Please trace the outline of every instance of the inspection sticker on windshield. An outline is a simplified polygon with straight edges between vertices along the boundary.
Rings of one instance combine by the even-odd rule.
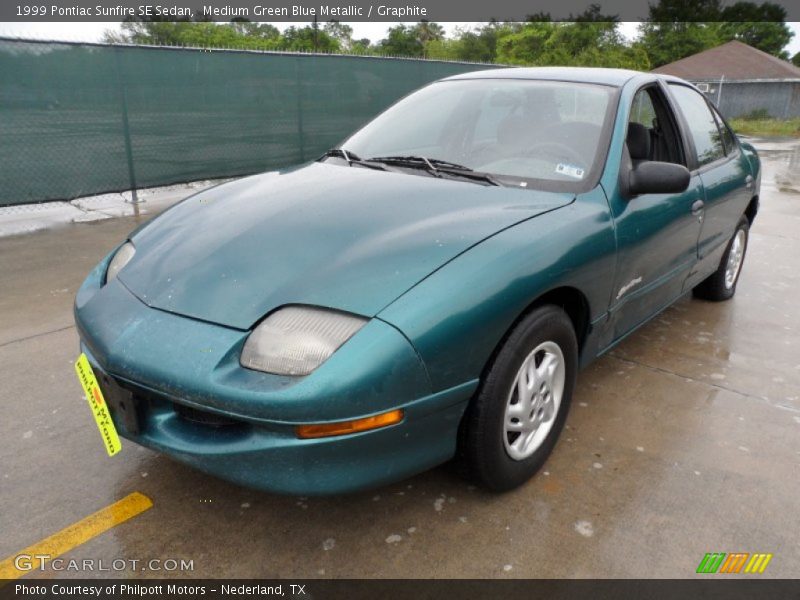
[[[85,354],[81,353],[75,364],[76,373],[83,389],[104,443],[108,455],[113,456],[121,450],[121,443],[101,390],[90,364]]]
[[[585,172],[582,168],[572,165],[560,163],[556,167],[556,173],[578,179],[582,179]]]

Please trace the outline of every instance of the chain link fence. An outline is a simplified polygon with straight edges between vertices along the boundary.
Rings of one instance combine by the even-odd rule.
[[[171,48],[32,41],[0,38],[0,205],[71,199],[86,195],[156,186],[202,179],[239,176],[298,163],[315,158],[395,100],[419,86],[442,77],[487,67],[483,65],[405,59]]]

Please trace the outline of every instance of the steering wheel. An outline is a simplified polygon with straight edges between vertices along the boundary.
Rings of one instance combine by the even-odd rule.
[[[525,155],[531,157],[535,155],[540,155],[540,149],[549,149],[554,151],[550,153],[558,157],[565,158],[574,162],[578,166],[584,167],[584,158],[574,149],[562,143],[554,141],[546,141],[533,144],[525,153]]]

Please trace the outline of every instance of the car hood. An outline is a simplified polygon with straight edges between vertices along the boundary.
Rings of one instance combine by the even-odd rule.
[[[425,176],[319,163],[313,163],[293,170],[252,176],[208,189],[181,202],[131,236],[137,253],[119,274],[120,282],[150,307],[245,330],[281,304],[302,304],[328,307],[371,317],[443,264],[496,232],[534,216],[570,203],[575,195],[495,186]]]

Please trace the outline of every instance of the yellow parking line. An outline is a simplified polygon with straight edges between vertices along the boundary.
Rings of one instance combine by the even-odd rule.
[[[126,521],[151,508],[153,504],[149,497],[137,492],[135,492],[122,499],[94,513],[56,533],[22,550],[0,562],[0,579],[17,579],[32,571],[38,570],[41,565],[41,559],[36,559],[34,555],[47,555],[48,559],[52,559],[69,551],[102,533]],[[30,556],[30,570],[20,570],[16,568],[15,560],[18,555]]]

